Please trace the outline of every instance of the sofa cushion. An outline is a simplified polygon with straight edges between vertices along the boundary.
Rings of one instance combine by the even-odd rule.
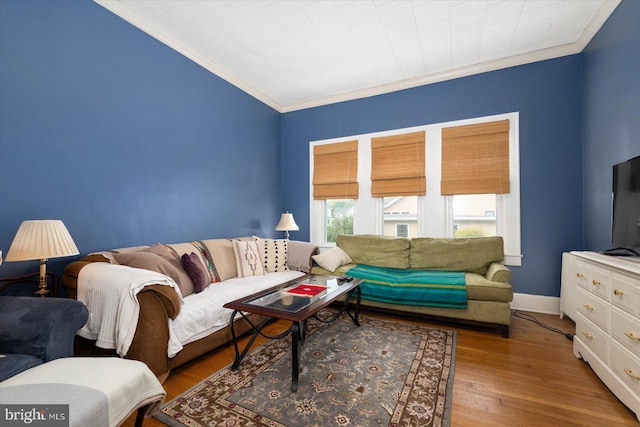
[[[344,250],[337,246],[325,251],[324,251],[317,255],[312,256],[313,260],[320,266],[324,269],[332,273],[340,267],[344,265],[352,262],[352,260],[349,256]]]
[[[212,283],[209,274],[201,262],[198,256],[193,252],[190,254],[183,254],[181,258],[183,267],[191,279],[194,285],[194,289],[195,293],[199,293]]]
[[[354,263],[361,264],[365,264],[382,267],[405,269],[409,268],[409,259],[410,243],[409,239],[374,235],[338,235],[336,241],[337,246],[344,250],[352,259]]]
[[[513,290],[510,284],[506,282],[491,281],[482,275],[475,273],[467,273],[465,275],[467,294],[467,300],[475,300],[494,301],[509,302],[513,300]],[[351,268],[356,267],[356,264],[349,264],[340,267],[333,273],[319,266],[314,266],[310,273],[320,275],[345,275]],[[404,305],[403,310],[407,307]]]
[[[404,305],[420,305],[457,308],[467,308],[467,292],[464,272],[458,271],[444,271],[399,269],[385,268],[367,265],[359,265],[347,271],[347,274],[365,280],[360,286],[362,299]]]
[[[236,262],[237,273],[239,278],[264,275],[265,273],[257,244],[255,240],[234,240],[232,241]]]
[[[143,250],[135,252],[117,253],[113,256],[119,264],[153,271],[166,275],[175,281],[178,286],[183,297],[189,295],[194,292],[194,286],[192,281],[182,267],[180,259],[175,257],[166,246],[161,244],[157,244]]]
[[[489,266],[492,262],[501,262],[504,258],[502,237],[486,237],[451,239],[439,238],[411,238],[410,269],[426,269],[473,272],[485,275]]]
[[[288,239],[265,239],[253,236],[257,243],[264,269],[267,273],[287,271],[288,269],[287,261],[288,257]]]
[[[235,255],[232,243],[232,241],[228,239],[210,239],[201,241],[208,249],[212,259],[219,281],[224,281],[238,276]]]

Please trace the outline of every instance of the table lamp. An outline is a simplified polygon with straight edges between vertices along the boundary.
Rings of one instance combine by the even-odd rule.
[[[277,231],[285,231],[285,238],[289,240],[289,231],[295,231],[300,230],[294,219],[292,214],[288,212],[281,214],[280,220],[275,229]]]
[[[48,259],[69,256],[78,255],[79,251],[65,226],[61,220],[30,220],[22,222],[6,255],[5,261],[9,262],[33,260],[39,260],[40,264],[40,279],[38,289],[35,295],[45,296],[48,292],[46,280],[46,264]]]

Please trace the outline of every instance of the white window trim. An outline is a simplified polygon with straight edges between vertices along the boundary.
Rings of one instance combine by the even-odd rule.
[[[497,234],[504,238],[505,246],[505,265],[521,266],[520,195],[519,133],[519,112],[512,112],[503,114],[413,127],[310,142],[309,148],[310,174],[309,184],[310,194],[310,241],[324,248],[336,245],[326,241],[324,221],[325,211],[324,200],[314,201],[312,180],[314,165],[313,146],[335,143],[358,139],[358,168],[359,198],[354,201],[354,234],[383,234],[383,198],[371,198],[370,166],[371,162],[371,138],[425,130],[426,136],[425,152],[427,189],[427,195],[418,197],[418,236],[441,237],[453,237],[452,196],[440,196],[441,154],[441,140],[442,128],[509,119],[510,193],[496,195],[496,222]],[[502,212],[510,212],[503,216]]]

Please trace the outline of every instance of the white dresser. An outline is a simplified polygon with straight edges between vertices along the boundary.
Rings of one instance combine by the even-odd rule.
[[[614,257],[592,252],[572,252],[563,254],[562,265],[561,306],[561,315],[566,315],[576,322],[576,333],[573,343],[573,351],[575,356],[588,362],[594,371],[616,396],[640,418],[640,257]]]

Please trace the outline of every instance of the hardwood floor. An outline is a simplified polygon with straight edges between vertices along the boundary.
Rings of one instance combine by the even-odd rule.
[[[449,325],[416,321],[416,323],[458,331],[451,423],[452,427],[513,426],[640,426],[637,417],[615,397],[584,362],[575,358],[572,353],[572,342],[563,335],[546,329],[535,323],[513,316],[509,338],[505,339],[494,333]],[[216,371],[234,361],[233,347],[229,345],[212,352],[172,372],[164,385],[167,392],[167,401],[179,395]],[[554,315],[523,313],[532,315],[542,323],[574,334],[575,328],[571,321]],[[270,334],[285,329],[287,324],[281,321],[268,326]],[[407,322],[412,320],[363,312],[362,316],[376,316]],[[153,418],[147,418],[143,424],[148,427],[165,425]],[[122,426],[134,426],[134,414]]]

